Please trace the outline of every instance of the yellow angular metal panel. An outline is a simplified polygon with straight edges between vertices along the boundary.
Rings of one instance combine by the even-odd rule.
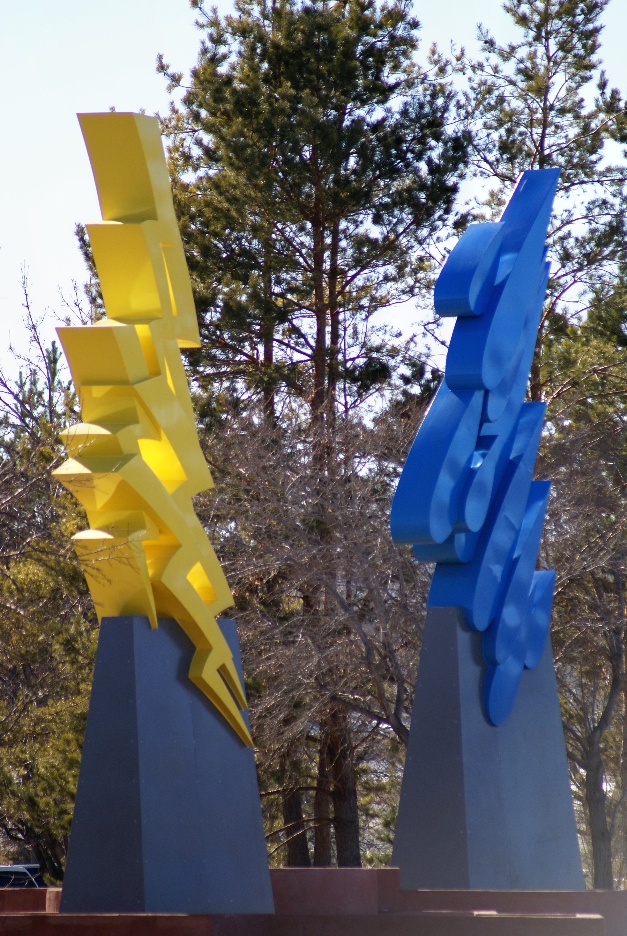
[[[136,539],[129,533],[123,536],[116,536],[102,530],[89,530],[77,534],[73,539],[76,552],[83,563],[90,591],[96,604],[106,604],[108,608],[107,616],[138,615],[148,617],[152,628],[157,628],[157,613],[141,539],[143,531],[136,531]]]
[[[229,648],[215,618],[233,602],[224,574],[193,508],[191,498],[213,484],[198,438],[180,348],[200,344],[189,278],[173,206],[157,119],[141,115],[110,113],[79,116],[99,194],[103,223],[89,225],[90,240],[103,291],[107,318],[93,326],[65,327],[58,330],[79,396],[83,421],[62,434],[69,458],[54,474],[84,506],[91,528],[74,536],[74,545],[82,563],[99,616],[143,615],[157,628],[159,616],[175,617],[196,648],[189,676],[246,744],[253,744],[242,711],[246,706],[244,692]]]
[[[168,275],[163,259],[158,222],[147,221],[141,224],[125,224],[114,222],[86,225],[94,256],[97,260],[97,269],[108,318],[123,322],[149,320],[162,317],[162,308],[172,315]]]
[[[132,113],[119,113],[109,119],[105,114],[79,114],[79,120],[88,150],[98,192],[102,216],[105,221],[160,220],[176,224],[171,203],[169,178],[164,160],[158,121]]]
[[[159,242],[162,246],[160,266],[155,271],[155,278],[160,279],[164,268],[172,290],[175,313],[171,320],[180,347],[194,347],[199,345],[199,335],[191,288],[172,200],[169,178],[161,141],[159,123],[156,118],[135,114],[79,114],[79,120],[93,169],[103,220],[145,225],[147,243],[154,237],[154,222],[158,222]],[[165,259],[164,253],[173,254],[172,261]],[[100,261],[98,255],[94,252],[97,269]]]
[[[141,342],[134,329],[128,329],[108,321],[104,321],[88,328],[64,327],[57,329],[67,357],[75,386],[80,390],[81,386],[112,385],[128,383],[133,384],[150,377],[148,366]]]

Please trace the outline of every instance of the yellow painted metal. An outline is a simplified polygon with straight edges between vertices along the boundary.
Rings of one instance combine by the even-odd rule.
[[[134,114],[110,113],[79,115],[97,187],[104,222],[87,226],[108,317],[92,326],[58,328],[79,397],[83,421],[63,434],[69,458],[54,474],[84,506],[91,528],[74,536],[75,547],[84,569],[98,616],[143,615],[155,629],[160,615],[176,618],[196,647],[189,675],[246,744],[253,744],[241,710],[247,705],[231,652],[215,617],[233,602],[224,574],[192,506],[192,496],[214,485],[198,440],[180,348],[200,345],[190,282],[175,214],[157,118]]]

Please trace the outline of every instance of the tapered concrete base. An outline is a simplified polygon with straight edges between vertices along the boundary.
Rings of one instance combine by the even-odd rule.
[[[584,887],[576,832],[553,663],[550,645],[537,669],[525,672],[512,715],[497,729],[486,721],[481,704],[481,636],[466,629],[461,612],[454,608],[431,608],[427,613],[392,862],[400,868],[401,888],[448,889],[577,890]]]
[[[144,617],[104,618],[101,629],[61,906],[62,913],[134,913],[237,914],[273,912],[273,903],[253,755],[186,676],[194,648],[176,621],[163,619],[154,631]],[[240,664],[234,622],[220,622],[236,660]]]

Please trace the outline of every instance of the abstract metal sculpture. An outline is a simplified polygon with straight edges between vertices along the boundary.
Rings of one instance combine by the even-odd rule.
[[[525,172],[499,222],[472,225],[453,249],[435,286],[435,303],[438,314],[458,317],[451,340],[443,382],[426,416],[405,464],[390,514],[393,539],[413,545],[417,559],[436,563],[430,591],[393,854],[404,888],[539,889],[580,889],[583,883],[548,631],[555,573],[535,570],[550,484],[531,479],[544,418],[544,404],[524,402],[548,276],[545,239],[558,178],[557,169]]]
[[[273,904],[253,752],[234,622],[215,619],[233,601],[223,573],[192,506],[192,496],[213,484],[199,443],[180,348],[199,345],[195,308],[173,205],[157,117],[112,113],[80,116],[98,190],[104,222],[87,227],[108,317],[94,325],[58,329],[78,392],[84,422],[64,433],[70,458],[55,475],[84,505],[91,528],[74,536],[101,625],[62,900],[64,912],[269,913]]]
[[[214,485],[199,444],[189,391],[179,349],[200,344],[192,292],[173,205],[157,119],[139,114],[83,115],[79,118],[92,164],[103,217],[102,223],[87,225],[108,318],[93,325],[57,329],[80,397],[83,421],[62,434],[70,457],[54,474],[73,493],[86,510],[91,529],[74,535],[73,542],[82,563],[99,617],[145,615],[155,629],[159,615],[176,619],[197,649],[188,674],[247,745],[253,742],[240,710],[246,708],[244,692],[227,643],[215,617],[233,602],[223,571],[193,509],[192,496]]]
[[[550,483],[531,480],[544,417],[545,404],[524,402],[548,277],[545,238],[560,170],[525,172],[499,223],[472,224],[452,251],[437,282],[434,299],[438,315],[458,317],[449,348],[444,379],[409,454],[394,499],[391,515],[392,537],[399,543],[412,543],[417,559],[437,563],[428,599],[429,607],[457,606],[464,610],[467,626],[483,634],[482,648],[486,666],[483,697],[486,715],[495,726],[503,723],[511,712],[523,669],[537,667],[547,639],[555,572],[535,570]]]

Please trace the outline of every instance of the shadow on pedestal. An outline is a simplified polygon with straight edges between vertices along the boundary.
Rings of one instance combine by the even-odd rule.
[[[497,729],[484,717],[481,699],[481,635],[467,630],[461,611],[455,608],[429,608],[425,626],[392,862],[401,869],[401,889],[449,889],[576,890],[584,888],[551,649],[549,642],[538,668],[525,672],[511,717]]]
[[[144,617],[121,617],[102,620],[61,908],[62,913],[138,913],[237,914],[274,912],[253,752],[245,746],[187,676],[194,647],[175,620],[161,619],[155,631]],[[241,665],[234,621],[220,621],[241,674]]]

